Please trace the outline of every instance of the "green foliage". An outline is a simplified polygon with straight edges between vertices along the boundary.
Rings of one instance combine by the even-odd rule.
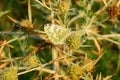
[[[90,80],[119,80],[120,66],[120,56],[119,52],[120,46],[120,33],[119,35],[120,29],[120,1],[118,0],[8,0],[1,0],[0,3],[0,80],[19,80],[34,80]],[[16,68],[13,67],[18,67]]]

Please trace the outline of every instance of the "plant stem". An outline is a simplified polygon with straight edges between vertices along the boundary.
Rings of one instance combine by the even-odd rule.
[[[54,47],[52,47],[52,58],[53,60],[58,58],[58,53],[56,48]],[[59,64],[58,60],[54,62],[53,68],[56,72],[56,74],[57,76],[57,74],[59,70]],[[56,76],[55,77],[55,80],[59,80],[60,79]]]
[[[31,9],[30,0],[28,0],[28,13],[29,21],[32,22],[32,14]]]
[[[88,32],[96,36],[97,37],[101,38],[108,41],[113,43],[117,45],[120,45],[120,43],[107,37],[105,37],[99,34],[97,34],[91,31]]]
[[[120,50],[119,48],[119,52],[118,59],[117,66],[115,74],[117,74],[120,70]]]
[[[87,28],[90,28],[93,23],[94,22],[95,22],[97,16],[108,7],[106,6],[104,6],[104,7],[98,10],[91,19],[88,25],[87,24]],[[105,5],[108,5],[114,0],[109,0],[109,2]]]
[[[14,67],[12,60],[11,53],[10,52],[10,48],[8,46],[8,53],[9,59],[11,63],[11,66]]]
[[[44,4],[38,0],[35,0],[36,2],[45,7],[49,10],[51,11],[52,9],[45,4]]]
[[[16,75],[21,75],[32,71],[39,70],[40,71],[41,70],[45,72],[52,73],[56,73],[54,71],[46,68],[43,68],[40,66],[33,68],[19,73]],[[27,66],[26,68],[28,68]]]

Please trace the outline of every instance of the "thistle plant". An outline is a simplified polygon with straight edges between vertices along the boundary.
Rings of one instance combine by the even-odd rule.
[[[119,62],[120,62],[119,54],[120,40],[119,42],[120,33],[119,35],[120,29],[120,21],[119,17],[120,13],[120,0],[13,0],[9,0],[9,5],[7,0],[0,3],[7,5],[1,5],[3,9],[0,13],[0,80],[21,80],[25,79],[26,80],[108,80],[112,79],[113,80],[117,80],[117,78],[120,78],[117,74],[118,74],[120,70],[120,66]],[[115,62],[115,65],[110,63]]]

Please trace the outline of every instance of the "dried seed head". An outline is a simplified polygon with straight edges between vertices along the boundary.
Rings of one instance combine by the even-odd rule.
[[[114,6],[109,7],[108,9],[108,13],[112,18],[116,17],[119,13],[119,8],[118,7],[114,5]]]
[[[39,64],[39,60],[38,57],[34,56],[32,56],[28,59],[27,64],[28,65],[33,67],[38,65]]]
[[[69,74],[72,80],[80,80],[80,78],[82,75],[82,71],[81,67],[77,64],[74,64],[70,66],[69,70]]]
[[[26,19],[27,20],[23,19],[20,23],[20,21],[18,21],[15,19],[9,16],[7,16],[8,18],[16,24],[21,26],[23,28],[29,29],[33,29],[33,25],[30,21]]]
[[[54,44],[56,45],[59,44],[63,44],[64,42],[64,41],[69,33],[69,30],[63,27],[58,25],[52,24],[53,25],[48,25],[44,27],[44,30],[47,35],[49,40]]]
[[[81,43],[80,39],[80,35],[77,33],[71,33],[66,39],[66,47],[68,47],[68,49],[74,49],[72,50],[77,49],[79,48]]]
[[[26,19],[27,20],[23,20],[20,22],[20,26],[27,29],[33,29],[33,24],[29,21]]]
[[[18,80],[17,71],[17,69],[15,68],[7,68],[7,69],[3,71],[3,77],[2,75],[3,80]]]
[[[87,72],[92,72],[94,68],[94,61],[93,60],[88,59],[84,61],[84,64],[86,66],[85,69]],[[87,66],[86,65],[87,65]]]

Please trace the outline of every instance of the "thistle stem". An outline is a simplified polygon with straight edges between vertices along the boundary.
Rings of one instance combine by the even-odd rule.
[[[59,64],[58,60],[54,62],[53,67],[53,68],[56,72],[55,80],[59,80],[59,77],[58,79],[57,74],[59,70]],[[58,58],[58,52],[56,48],[54,47],[52,47],[52,58],[53,60]]]
[[[30,0],[28,0],[28,13],[29,21],[32,22],[32,13],[31,9]]]

